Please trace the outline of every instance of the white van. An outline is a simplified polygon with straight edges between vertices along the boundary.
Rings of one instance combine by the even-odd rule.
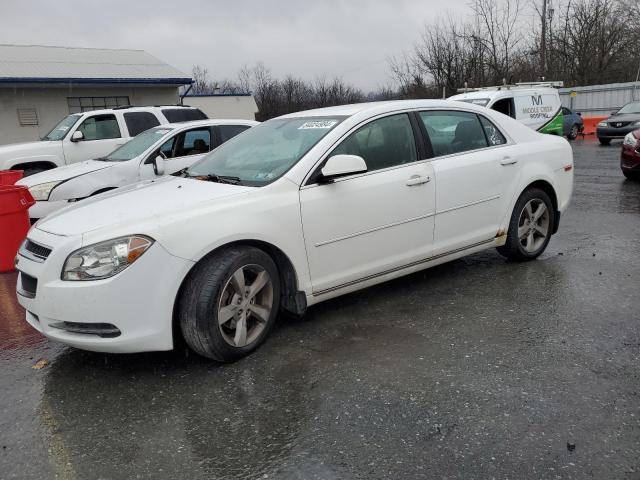
[[[531,83],[518,83],[514,85],[507,85],[491,87],[468,89],[458,89],[463,93],[450,97],[449,100],[461,101],[487,107],[507,115],[540,132],[563,136],[563,125],[562,106],[557,88],[562,87],[563,82],[533,82]]]

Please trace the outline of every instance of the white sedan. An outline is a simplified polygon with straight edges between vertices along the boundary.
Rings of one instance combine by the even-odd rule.
[[[27,186],[37,203],[28,211],[33,222],[72,203],[129,184],[167,174],[172,174],[190,166],[211,150],[259,122],[244,120],[201,120],[172,124],[167,124],[152,128],[138,135],[106,156],[41,172],[22,179],[16,184]]]
[[[40,221],[31,230],[17,257],[19,302],[25,307],[27,322],[47,337],[79,348],[107,352],[134,352],[173,349],[175,330],[196,353],[221,361],[233,361],[251,352],[266,338],[281,310],[300,315],[313,304],[495,246],[504,256],[516,260],[533,260],[544,251],[570,201],[573,182],[572,150],[564,138],[540,134],[501,113],[461,102],[419,100],[350,105],[296,113],[273,119],[253,128],[211,152],[181,175],[135,184],[84,202]]]

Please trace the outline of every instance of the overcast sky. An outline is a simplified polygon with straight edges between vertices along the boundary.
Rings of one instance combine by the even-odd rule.
[[[466,0],[326,0],[322,1],[286,0],[220,0],[179,2],[175,0],[83,1],[59,0],[54,1],[0,0],[0,43],[53,45],[82,47],[142,49],[190,75],[193,64],[199,64],[207,68],[212,79],[233,78],[241,67],[263,61],[277,77],[289,73],[308,79],[337,76],[365,90],[375,89],[389,81],[387,58],[409,50],[422,31],[426,21],[451,12],[458,16],[465,13]]]

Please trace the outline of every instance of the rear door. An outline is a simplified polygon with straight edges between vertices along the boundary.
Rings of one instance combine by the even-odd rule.
[[[434,245],[434,256],[488,241],[494,240],[510,199],[510,187],[518,176],[518,161],[502,132],[484,116],[472,112],[440,110],[420,112],[419,117],[430,141],[434,157],[432,161],[437,188]]]
[[[103,114],[89,115],[71,130],[63,142],[65,161],[68,164],[86,160],[93,159],[105,156],[127,141],[126,132],[115,113]],[[83,135],[83,139],[78,141],[71,141],[71,137],[75,131],[80,131]]]
[[[300,189],[300,201],[305,241],[314,293],[319,294],[402,268],[414,262],[428,258],[432,247],[435,204],[435,187],[431,165],[420,142],[416,143],[417,124],[412,124],[409,114],[403,113],[378,118],[357,129],[338,144],[325,158],[338,154],[360,155],[368,165],[368,172],[338,179],[332,183],[321,184],[311,179]]]

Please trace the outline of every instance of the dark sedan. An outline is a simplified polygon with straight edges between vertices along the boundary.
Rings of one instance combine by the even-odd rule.
[[[624,137],[621,154],[621,168],[624,176],[630,179],[640,180],[640,130],[636,130],[631,132]]]
[[[640,102],[636,101],[627,104],[604,121],[600,122],[597,126],[596,133],[601,144],[608,145],[612,139],[622,139],[629,133],[640,128]]]

